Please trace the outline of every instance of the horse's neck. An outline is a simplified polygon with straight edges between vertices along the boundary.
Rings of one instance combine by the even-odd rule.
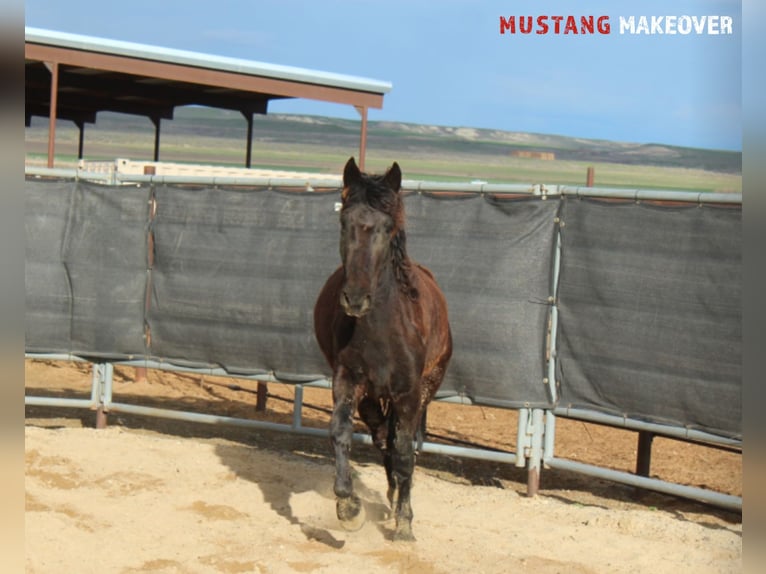
[[[406,269],[397,270],[394,265],[390,263],[382,272],[370,312],[363,319],[364,327],[374,330],[380,326],[389,323],[399,317],[410,315],[412,311],[411,306],[411,301],[404,291],[397,273],[407,273]]]

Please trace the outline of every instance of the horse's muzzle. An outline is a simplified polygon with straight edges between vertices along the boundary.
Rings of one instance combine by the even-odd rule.
[[[340,299],[340,303],[345,313],[349,316],[359,318],[368,313],[371,307],[371,297],[368,293],[350,294],[348,290],[344,290],[341,294]]]

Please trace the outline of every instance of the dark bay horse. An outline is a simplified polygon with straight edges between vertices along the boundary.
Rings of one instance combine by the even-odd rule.
[[[353,430],[352,421],[355,409],[370,431],[373,442],[382,453],[388,481],[388,496],[396,521],[394,540],[413,540],[410,496],[415,460],[414,440],[427,406],[442,382],[453,349],[445,299],[430,271],[407,256],[400,168],[396,162],[381,176],[362,174],[352,157],[345,166],[343,177],[340,244],[341,266],[330,276],[319,295],[314,310],[315,334],[320,347],[333,371],[332,387],[334,405],[330,428],[336,467],[334,489],[337,499],[337,516],[346,528],[360,527],[364,520],[360,499],[354,494],[349,460]]]

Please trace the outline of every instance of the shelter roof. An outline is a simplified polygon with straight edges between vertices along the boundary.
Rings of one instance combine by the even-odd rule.
[[[44,69],[54,62],[60,65],[59,88],[57,117],[77,121],[94,122],[96,112],[105,110],[145,115],[150,117],[171,118],[174,106],[196,104],[241,111],[245,113],[266,113],[268,100],[280,98],[305,98],[352,105],[362,108],[382,108],[383,95],[389,92],[392,86],[387,82],[354,76],[148,45],[27,27],[25,32],[26,91],[27,119],[32,115],[48,116],[50,100],[50,71]]]
[[[79,157],[82,157],[84,123],[95,123],[97,112],[106,111],[142,115],[150,118],[155,126],[155,162],[159,157],[159,128],[161,119],[171,119],[177,106],[196,105],[241,111],[248,123],[246,166],[250,167],[251,157],[252,114],[267,112],[269,100],[295,98],[310,99],[354,106],[362,117],[359,156],[363,166],[366,146],[367,114],[369,108],[382,108],[384,95],[393,88],[389,82],[360,77],[135,43],[27,27],[25,31],[25,120],[28,127],[32,116],[49,117],[48,166],[53,167],[56,119],[72,120],[80,129]]]

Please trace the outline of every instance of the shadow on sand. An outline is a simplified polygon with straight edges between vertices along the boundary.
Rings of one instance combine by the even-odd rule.
[[[224,464],[232,470],[238,477],[254,484],[259,488],[265,501],[273,511],[293,525],[299,526],[306,539],[316,541],[335,549],[343,548],[345,540],[337,538],[332,531],[343,531],[335,515],[335,496],[333,492],[334,468],[331,459],[293,453],[281,454],[251,446],[232,444],[221,444],[216,446],[216,453]],[[384,524],[389,516],[389,506],[383,495],[367,487],[361,477],[355,476],[355,491],[362,501],[367,522],[373,522],[386,539],[391,540],[394,532]],[[295,500],[304,493],[315,493],[322,501],[313,505],[308,513],[295,507]],[[384,472],[381,465],[380,472]]]

